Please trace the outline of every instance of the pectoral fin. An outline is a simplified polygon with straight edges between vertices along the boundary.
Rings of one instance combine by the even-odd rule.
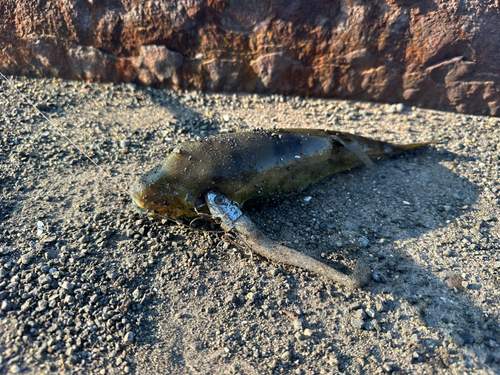
[[[349,139],[342,137],[338,135],[333,135],[333,138],[340,143],[350,151],[354,155],[368,167],[372,168],[374,164],[370,158],[363,149],[359,142],[354,139]]]

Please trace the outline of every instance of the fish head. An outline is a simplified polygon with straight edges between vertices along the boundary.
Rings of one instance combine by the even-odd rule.
[[[183,216],[196,216],[194,197],[187,191],[188,185],[184,184],[181,175],[168,170],[164,164],[160,164],[152,169],[137,180],[132,187],[130,193],[136,210],[141,213],[156,216],[164,216],[172,218],[177,218]]]

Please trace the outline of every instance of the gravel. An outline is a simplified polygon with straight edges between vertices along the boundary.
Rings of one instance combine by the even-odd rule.
[[[412,373],[500,373],[500,338],[499,181],[500,120],[496,118],[439,112],[403,106],[292,97],[178,92],[136,86],[11,77],[15,87],[27,95],[71,140],[65,138],[2,80],[0,90],[0,373],[183,374],[188,373],[247,374]],[[433,146],[377,162],[373,169],[360,168],[333,176],[304,190],[276,199],[251,201],[244,208],[266,235],[346,272],[362,254],[369,258],[374,280],[360,290],[350,291],[302,270],[270,263],[233,245],[214,223],[197,221],[189,225],[139,215],[133,210],[127,190],[131,183],[182,142],[220,133],[271,127],[330,128],[400,143],[434,140]],[[100,172],[70,144],[74,142],[104,170]]]

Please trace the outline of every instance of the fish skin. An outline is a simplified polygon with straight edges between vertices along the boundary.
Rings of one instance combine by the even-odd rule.
[[[367,158],[376,158],[422,146],[428,143],[419,143],[407,145],[397,145],[347,133],[323,130],[299,129],[277,129],[216,135],[199,141],[183,143],[165,158],[163,162],[141,177],[132,187],[131,195],[137,208],[141,211],[156,215],[174,218],[198,216],[198,212],[208,212],[206,207],[194,208],[203,204],[203,194],[209,190],[216,190],[241,206],[248,199],[259,197],[268,197],[279,194],[292,192],[300,188],[304,188],[333,174],[353,168],[367,162]]]

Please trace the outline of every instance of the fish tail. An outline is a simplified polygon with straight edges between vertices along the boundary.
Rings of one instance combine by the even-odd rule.
[[[345,133],[329,131],[328,133],[333,139],[341,144],[368,167],[374,166],[371,157],[382,157],[388,155],[396,154],[428,145],[434,143],[433,141],[398,145],[382,141],[375,140],[361,136]]]
[[[391,148],[387,153],[389,154],[402,152],[407,151],[426,146],[430,145],[435,143],[435,141],[430,141],[428,142],[424,142],[407,144],[399,145],[391,145],[390,148]]]

